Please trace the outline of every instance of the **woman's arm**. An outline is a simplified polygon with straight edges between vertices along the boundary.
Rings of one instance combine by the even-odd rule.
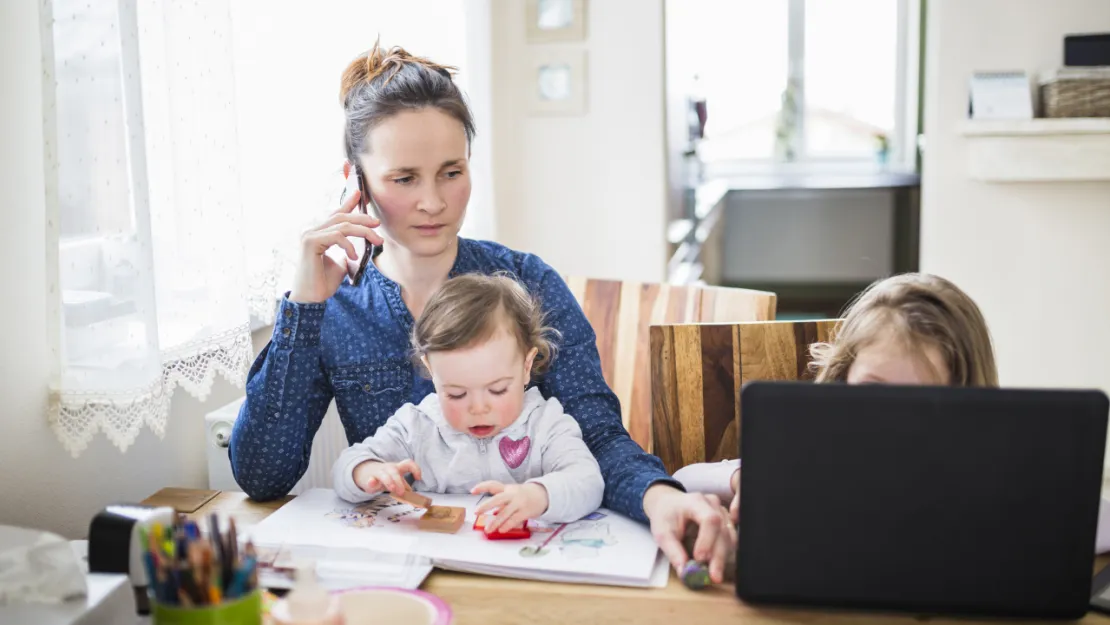
[[[653,485],[663,483],[681,489],[680,485],[667,475],[660,460],[646,452],[632,440],[622,423],[619,400],[604,381],[594,331],[564,281],[554,270],[532,256],[531,261],[541,264],[544,271],[539,284],[539,296],[548,315],[547,323],[562,334],[562,341],[552,367],[539,382],[545,396],[557,398],[567,412],[577,420],[586,444],[598,462],[605,480],[604,506],[642,522],[648,521],[643,505],[645,492]]]
[[[561,277],[533,256],[528,262],[535,262],[545,270],[538,290],[549,316],[548,323],[563,333],[564,340],[552,368],[540,382],[546,396],[559,398],[568,413],[577,418],[587,445],[598,461],[606,482],[604,506],[650,524],[653,536],[676,570],[680,571],[690,557],[709,564],[711,580],[721,582],[728,554],[735,549],[736,532],[729,522],[728,514],[716,496],[683,492],[681,484],[666,475],[661,460],[646,453],[632,440],[622,424],[619,402],[603,378],[593,330]],[[698,527],[694,551],[688,553],[681,543],[691,525]]]
[[[232,432],[229,448],[232,469],[236,482],[253,499],[261,501],[271,500],[288,494],[307,469],[313,438],[322,421],[333,394],[320,363],[320,333],[326,303],[303,304],[291,302],[285,297],[280,304],[271,341],[258,357],[250,370],[246,387],[246,398]]]
[[[548,495],[548,509],[539,519],[546,522],[563,523],[575,521],[592,512],[601,505],[605,486],[598,463],[583,440],[580,427],[572,417],[564,413],[558,400],[548,400],[541,418],[544,422],[543,428],[546,432],[542,441],[538,441],[541,445],[543,476],[528,481],[543,485]]]

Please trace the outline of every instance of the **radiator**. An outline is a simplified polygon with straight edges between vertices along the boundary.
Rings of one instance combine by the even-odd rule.
[[[241,398],[206,414],[208,481],[209,489],[225,491],[242,491],[233,478],[227,449],[232,429],[245,398]],[[332,488],[332,467],[339,454],[349,445],[333,401],[313,441],[309,465],[305,474],[297,483],[290,494],[299,494],[309,488]]]

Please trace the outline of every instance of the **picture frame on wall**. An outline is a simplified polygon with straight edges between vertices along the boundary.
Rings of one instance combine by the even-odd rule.
[[[586,0],[526,0],[526,30],[528,43],[541,43],[581,41],[586,38]]]
[[[530,114],[538,116],[553,115],[584,115],[587,108],[587,56],[585,50],[561,49],[532,51],[528,65],[528,80],[524,82],[528,91],[528,107]]]

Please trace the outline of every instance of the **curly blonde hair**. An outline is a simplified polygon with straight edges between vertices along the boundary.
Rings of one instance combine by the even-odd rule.
[[[531,373],[538,375],[547,371],[555,356],[559,332],[545,325],[545,315],[539,302],[515,279],[503,272],[493,275],[467,274],[448,280],[430,299],[414,326],[411,338],[415,361],[422,366],[424,357],[431,353],[451,351],[477,344],[490,338],[497,332],[506,329],[517,341],[522,351],[526,354],[534,348],[538,352],[532,363]]]
[[[811,370],[816,372],[816,382],[844,382],[860,350],[877,340],[890,336],[918,353],[927,345],[939,350],[947,370],[949,385],[957,386],[998,387],[998,378],[991,337],[982,313],[970,297],[950,281],[934,275],[918,273],[908,273],[877,281],[860,294],[848,308],[831,343],[819,343],[811,346]],[[926,358],[922,356],[923,362],[930,366]]]

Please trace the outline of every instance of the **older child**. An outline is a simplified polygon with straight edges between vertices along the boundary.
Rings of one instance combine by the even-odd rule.
[[[812,345],[812,367],[817,373],[816,382],[872,383],[911,385],[921,384],[990,387],[998,387],[998,375],[989,331],[979,308],[969,296],[949,281],[933,275],[915,273],[899,275],[873,283],[850,307],[832,343]],[[689,490],[716,493],[722,500],[731,499],[730,513],[733,523],[739,522],[739,460],[730,460],[717,463],[694,464],[679,470],[674,476]],[[1104,497],[1101,501],[1095,549],[1098,554],[1110,551],[1110,503]]]
[[[545,399],[537,388],[527,388],[532,376],[546,370],[554,355],[539,305],[518,282],[507,276],[470,274],[451,279],[431,298],[413,329],[412,340],[415,356],[430,375],[436,390],[418,404],[404,404],[375,434],[345,450],[334,466],[334,487],[341,498],[353,502],[365,501],[384,491],[399,495],[405,490],[404,474],[413,474],[415,490],[443,493],[489,493],[494,496],[478,507],[478,514],[498,510],[485,531],[518,526],[528,519],[556,522],[574,521],[598,508],[605,488],[598,463],[585,444],[578,424],[555,399]]]
[[[970,297],[950,281],[933,275],[909,273],[877,281],[862,293],[848,309],[832,343],[812,345],[811,352],[817,382],[870,383],[911,385],[920,384],[990,387],[999,386],[990,333],[979,308]],[[688,490],[715,493],[723,500],[731,500],[730,513],[734,523],[739,521],[739,460],[729,460],[718,463],[694,464],[681,469],[674,475]]]

